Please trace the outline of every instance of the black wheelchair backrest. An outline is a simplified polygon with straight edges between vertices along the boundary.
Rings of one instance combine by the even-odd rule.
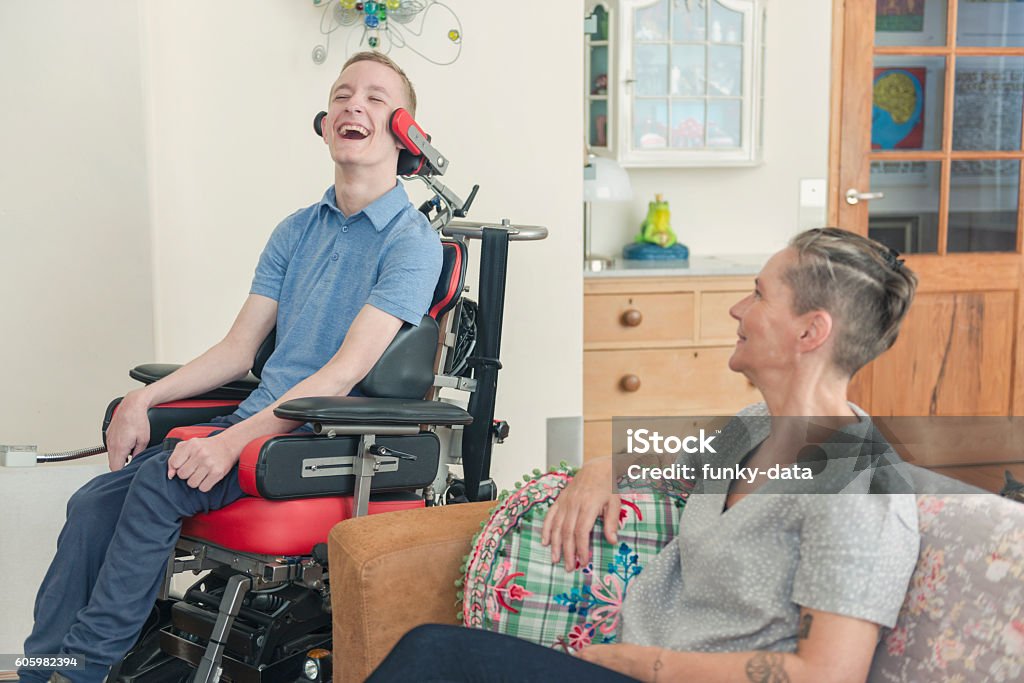
[[[405,323],[373,368],[357,386],[357,390],[364,395],[373,397],[418,399],[423,397],[434,382],[434,366],[439,338],[439,325],[442,318],[457,302],[464,288],[468,252],[464,242],[442,239],[443,256],[441,272],[435,289],[429,311],[418,326]],[[275,347],[276,328],[268,336],[261,345],[255,358],[252,373],[258,377]]]

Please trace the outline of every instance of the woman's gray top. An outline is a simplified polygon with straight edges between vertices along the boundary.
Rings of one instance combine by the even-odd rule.
[[[770,481],[723,512],[730,481],[701,481],[683,509],[677,537],[666,546],[631,585],[622,609],[624,642],[688,651],[796,651],[800,606],[870,621],[891,628],[895,623],[918,555],[919,541],[915,497],[911,494],[868,493],[872,471],[856,465],[857,458],[838,457],[830,450],[826,469],[815,476],[815,486]],[[719,440],[715,464],[734,465],[768,436],[770,419],[763,403],[740,412],[746,433],[739,438],[727,428]],[[839,432],[856,435],[871,422],[854,406],[862,422]]]

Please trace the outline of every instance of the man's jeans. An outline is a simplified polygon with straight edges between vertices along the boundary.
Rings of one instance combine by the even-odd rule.
[[[163,578],[169,556],[179,536],[182,518],[224,507],[244,496],[239,484],[237,466],[207,493],[188,487],[186,480],[167,478],[167,462],[172,452],[159,444],[142,452],[121,470],[97,476],[74,494],[68,502],[66,523],[58,539],[56,554],[43,580],[35,602],[33,631],[24,644],[25,655],[59,654],[76,655],[89,663],[85,670],[60,671],[75,683],[101,681],[112,664],[120,660],[134,643],[151,610]],[[21,681],[46,681],[51,671],[20,671]],[[231,416],[208,423],[226,428],[239,420]]]

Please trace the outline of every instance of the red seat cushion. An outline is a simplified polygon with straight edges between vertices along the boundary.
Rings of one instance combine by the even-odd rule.
[[[219,426],[198,425],[194,426],[181,426],[171,429],[167,434],[166,438],[171,439],[179,439],[183,441],[195,438],[206,438],[212,432],[226,429],[230,425]]]
[[[270,555],[309,555],[316,544],[326,542],[329,530],[337,523],[353,516],[353,496],[276,501],[253,497],[243,498],[219,510],[185,519],[181,536],[203,540],[240,552]],[[371,514],[423,507],[423,500],[418,498],[413,500],[371,500],[368,507]]]

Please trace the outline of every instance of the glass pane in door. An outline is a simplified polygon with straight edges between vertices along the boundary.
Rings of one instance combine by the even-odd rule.
[[[952,161],[949,210],[949,222],[947,246],[949,252],[1016,252],[1018,218],[1018,203],[1020,172],[1020,160],[989,159],[985,160],[956,160]]]
[[[608,87],[608,47],[604,45],[599,46],[592,46],[590,49],[590,73],[591,77],[590,92],[593,95],[607,95]]]
[[[738,46],[713,45],[709,46],[708,95],[736,96],[742,96],[742,47]]]
[[[703,3],[693,2],[676,3],[672,8],[673,40],[677,42],[701,42],[706,40],[706,7]]]
[[[710,0],[710,15],[709,38],[712,42],[736,43],[742,43],[744,38],[743,31],[743,17],[742,13],[727,8],[721,3],[716,0]]]
[[[1005,150],[1010,151],[1021,150],[1022,109],[1024,109],[1024,57],[957,57],[954,100],[953,149],[977,151]]]
[[[652,6],[635,10],[634,19],[634,40],[647,42],[654,41],[669,41],[669,33],[668,0],[662,0]]]
[[[667,45],[657,45],[635,44],[634,49],[635,91],[638,96],[661,95],[667,95],[669,91],[669,71],[668,60],[669,50]]]
[[[672,47],[672,67],[670,88],[673,95],[692,96],[701,96],[705,95],[706,76],[705,45],[678,45]]]
[[[608,103],[606,99],[601,99],[597,100],[591,100],[589,117],[590,127],[588,138],[590,147],[607,147],[609,142],[608,139]]]
[[[708,101],[707,145],[713,148],[738,148],[742,145],[741,132],[741,101],[737,99],[714,99]]]
[[[875,46],[942,46],[946,44],[947,22],[947,0],[876,0],[875,37]],[[866,3],[871,0],[859,0]]]
[[[959,0],[957,15],[957,44],[961,46],[1016,47],[1024,46],[1024,4],[1018,0]]]
[[[667,147],[668,135],[668,104],[666,99],[635,99],[633,113],[633,144],[636,149],[660,149]]]
[[[941,150],[946,66],[945,57],[885,56],[875,57],[873,76],[872,150]]]
[[[941,162],[911,161],[876,161],[871,163],[871,193],[883,192],[885,197],[869,200],[869,212],[868,233],[870,237],[902,253],[936,253],[938,246],[938,232],[940,172]]]
[[[691,99],[689,100],[673,100],[672,105],[672,115],[671,146],[675,148],[699,148],[705,146],[705,99]]]

